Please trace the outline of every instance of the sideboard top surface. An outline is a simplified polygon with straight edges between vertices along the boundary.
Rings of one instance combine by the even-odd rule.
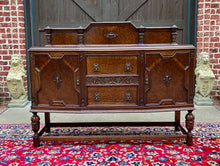
[[[192,45],[177,45],[163,44],[159,45],[149,44],[120,44],[114,45],[110,44],[112,45],[62,45],[39,47],[32,47],[28,50],[31,52],[42,51],[72,51],[76,52],[89,51],[145,51],[164,50],[177,50],[190,49],[194,49],[196,48]]]

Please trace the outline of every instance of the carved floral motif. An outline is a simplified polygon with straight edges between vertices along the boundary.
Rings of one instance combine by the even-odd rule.
[[[129,77],[87,77],[86,81],[87,85],[91,85],[104,84],[127,84],[132,85],[130,84],[135,84],[135,85],[139,83],[138,78],[139,77],[133,77],[127,76]]]

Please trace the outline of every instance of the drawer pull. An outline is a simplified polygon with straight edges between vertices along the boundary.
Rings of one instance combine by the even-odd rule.
[[[148,85],[149,83],[149,79],[147,74],[145,77],[145,84]]]
[[[130,92],[127,92],[125,95],[125,100],[127,101],[131,101],[132,99]]]
[[[98,63],[95,63],[93,66],[93,71],[95,72],[99,72],[100,71],[100,67]]]
[[[126,72],[130,72],[131,70],[131,65],[128,61],[125,65],[125,70]]]
[[[80,81],[78,76],[76,80],[76,85],[79,86],[80,85]]]
[[[94,101],[99,102],[100,101],[100,97],[99,93],[95,93],[94,96]]]

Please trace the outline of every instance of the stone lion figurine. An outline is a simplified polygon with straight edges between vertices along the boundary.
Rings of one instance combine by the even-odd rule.
[[[11,59],[11,67],[9,71],[8,75],[6,79],[7,81],[7,85],[10,93],[12,97],[12,99],[9,104],[9,106],[13,107],[14,106],[25,106],[27,103],[27,98],[26,93],[24,87],[24,82],[25,72],[23,64],[23,61],[20,55],[13,55]]]
[[[210,67],[209,62],[209,54],[204,52],[200,53],[198,58],[197,59],[197,66],[195,70],[196,80],[196,87],[195,92],[196,92],[195,96],[195,100],[193,100],[198,102],[195,104],[202,105],[197,103],[199,103],[198,100],[205,103],[209,101],[209,102],[213,103],[210,100],[209,94],[211,91],[214,85],[215,77]]]

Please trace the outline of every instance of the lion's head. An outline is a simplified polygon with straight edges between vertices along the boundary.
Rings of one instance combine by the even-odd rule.
[[[195,72],[195,74],[202,73],[207,73],[205,74],[210,73],[211,75],[212,71],[210,67],[209,62],[210,58],[208,53],[204,52],[200,53],[197,59],[197,66]]]
[[[11,67],[9,73],[9,75],[14,75],[18,74],[16,75],[21,75],[23,77],[25,76],[25,72],[22,58],[20,55],[13,55],[11,59]]]

